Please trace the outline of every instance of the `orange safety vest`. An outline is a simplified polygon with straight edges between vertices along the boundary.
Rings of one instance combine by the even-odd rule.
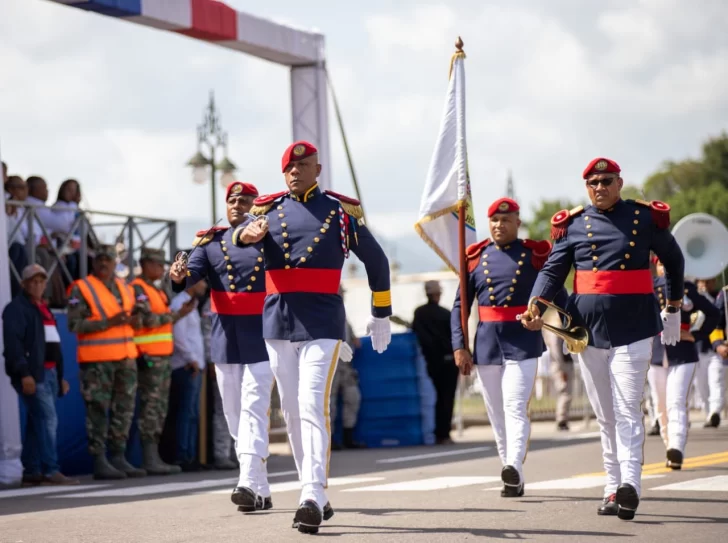
[[[138,351],[134,342],[134,331],[131,325],[124,324],[109,328],[103,331],[89,333],[77,334],[77,359],[79,363],[106,362],[113,362],[138,357]],[[90,275],[85,278],[75,281],[74,285],[78,287],[81,293],[91,310],[92,314],[89,320],[96,321],[107,320],[122,311],[131,313],[135,303],[133,291],[129,286],[118,278],[114,278],[122,300],[122,308],[116,298],[106,286],[96,277]]]
[[[134,342],[141,353],[151,356],[171,356],[174,350],[173,335],[173,323],[168,323],[155,328],[144,328],[139,330],[135,330]],[[155,314],[167,314],[171,313],[167,296],[164,292],[150,285],[140,278],[136,278],[131,284],[140,286],[145,293],[149,302],[151,312]]]

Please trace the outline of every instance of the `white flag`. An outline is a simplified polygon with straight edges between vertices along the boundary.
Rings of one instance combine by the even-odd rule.
[[[458,272],[460,259],[459,242],[458,213],[459,207],[466,206],[465,247],[477,241],[468,170],[466,140],[465,111],[465,85],[464,62],[465,55],[461,50],[452,55],[450,78],[440,130],[431,162],[421,202],[418,221],[414,228],[423,239],[445,262],[452,271]]]

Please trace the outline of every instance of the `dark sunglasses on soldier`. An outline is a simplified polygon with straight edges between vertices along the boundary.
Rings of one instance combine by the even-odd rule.
[[[600,184],[605,187],[607,187],[611,186],[615,179],[610,177],[605,179],[593,180],[587,181],[587,185],[591,188],[596,188]]]

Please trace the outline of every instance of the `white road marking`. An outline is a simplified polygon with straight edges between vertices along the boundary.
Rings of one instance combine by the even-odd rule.
[[[423,454],[409,456],[386,458],[377,460],[377,464],[384,464],[404,462],[415,460],[435,458],[460,455],[491,450],[493,448],[489,446],[482,447],[479,447],[457,450]]]
[[[342,477],[338,478],[330,478],[328,481],[328,487],[341,486],[353,484],[359,484],[384,480],[384,477]],[[297,481],[291,481],[279,483],[270,484],[271,494],[275,494],[285,492],[301,489],[301,482]],[[207,492],[213,494],[228,494],[232,491],[228,489]]]
[[[691,491],[696,492],[707,491],[728,492],[728,475],[721,475],[712,477],[695,479],[666,485],[650,489],[653,490],[663,490],[686,491]]]
[[[561,441],[568,441],[582,439],[589,439],[593,438],[600,437],[601,433],[598,431],[594,431],[596,432],[580,433],[559,436],[554,439]]]
[[[5,490],[0,491],[0,499],[5,498],[29,496],[66,492],[73,492],[81,490],[98,489],[110,486],[109,484],[95,484],[91,485],[61,486],[50,486],[30,487],[17,489]]]
[[[584,489],[604,487],[606,483],[606,476],[601,475],[599,476],[575,477],[530,483],[526,480],[526,490],[567,490]],[[644,480],[664,477],[664,475],[645,475],[641,478]],[[491,491],[496,490],[501,490],[501,486],[487,489]]]
[[[299,473],[295,470],[292,470],[288,471],[270,473],[268,474],[268,478],[282,477],[285,476],[296,475]]]
[[[449,476],[447,477],[439,477],[427,479],[413,480],[387,484],[362,487],[342,490],[342,492],[363,492],[396,491],[421,491],[438,490],[472,485],[476,485],[492,483],[500,480],[501,477]]]
[[[185,482],[173,482],[151,485],[117,488],[95,492],[87,492],[68,494],[56,497],[71,498],[83,498],[130,497],[173,492],[186,491],[219,486],[225,486],[229,488],[229,493],[238,481],[238,478],[230,478],[228,479],[219,479]]]

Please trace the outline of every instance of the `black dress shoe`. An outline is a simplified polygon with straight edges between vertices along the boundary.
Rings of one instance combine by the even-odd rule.
[[[560,431],[567,431],[569,430],[569,426],[568,421],[559,421],[557,425],[557,430]]]
[[[323,509],[323,520],[326,521],[330,520],[334,515],[334,511],[329,502],[327,502]],[[292,528],[298,528],[298,522],[295,516],[294,517]]]
[[[623,484],[618,487],[615,500],[618,507],[618,518],[625,520],[632,520],[634,517],[639,504],[639,497],[635,488],[629,484]]]
[[[258,495],[256,501],[255,510],[267,510],[272,509],[273,506],[271,497],[264,498]],[[250,512],[243,507],[244,506],[239,506],[238,509],[239,512]]]
[[[501,492],[501,497],[520,497],[524,495],[524,485],[517,470],[514,466],[507,465],[502,469],[501,478],[504,484],[504,486]]]
[[[616,494],[612,494],[609,496],[604,498],[602,504],[598,509],[598,515],[603,516],[613,516],[618,514],[618,507],[616,503]]]
[[[299,507],[295,513],[294,522],[299,532],[309,534],[314,534],[318,533],[320,525],[323,519],[323,515],[321,511],[313,500],[305,500]]]
[[[652,426],[650,430],[647,435],[650,436],[659,436],[660,434],[660,429],[659,422],[655,422]]]
[[[666,462],[666,466],[674,470],[681,470],[682,465],[683,461],[683,454],[679,450],[675,449],[668,449],[666,455],[667,460]]]
[[[721,419],[719,414],[718,413],[714,413],[710,415],[709,423],[709,427],[713,427],[715,428],[719,427]]]
[[[252,489],[245,487],[236,487],[231,494],[231,500],[234,504],[239,506],[237,511],[246,512],[251,512],[256,510],[256,504],[257,498],[256,494]]]

